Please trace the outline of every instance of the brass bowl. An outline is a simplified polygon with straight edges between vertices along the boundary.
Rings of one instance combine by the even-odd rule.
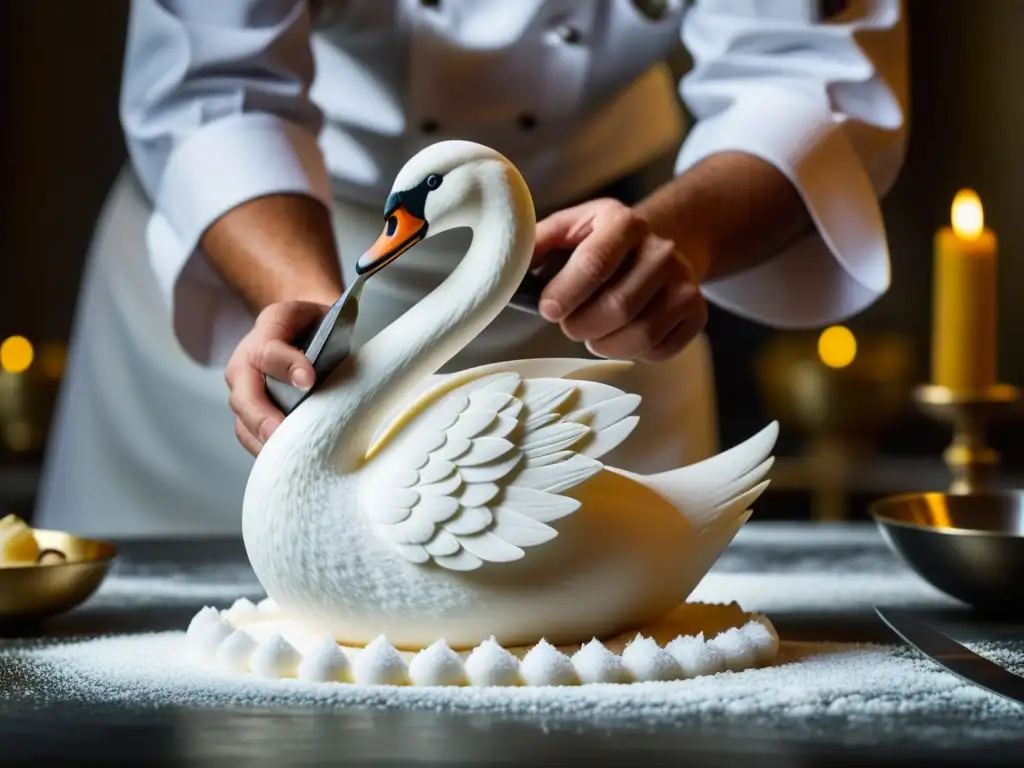
[[[767,411],[786,426],[793,426],[809,436],[826,436],[864,438],[871,436],[909,406],[915,377],[915,358],[909,342],[901,336],[888,334],[859,338],[857,355],[850,364],[841,368],[829,368],[818,357],[817,336],[803,333],[778,334],[757,357],[755,371]]]
[[[65,532],[35,529],[34,534],[41,549],[52,549],[63,553],[67,559],[63,563],[8,567],[0,567],[0,627],[7,625],[33,623],[67,611],[82,603],[93,594],[105,578],[112,562],[117,555],[117,548],[112,543],[79,537]]]
[[[1024,616],[1024,491],[1007,491],[964,494],[918,493],[890,496],[873,503],[868,510],[890,547],[924,579],[943,592],[983,613],[1004,617]]]

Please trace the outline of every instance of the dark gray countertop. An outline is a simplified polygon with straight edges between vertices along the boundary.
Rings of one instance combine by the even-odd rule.
[[[63,766],[92,756],[98,764],[200,765],[237,761],[258,765],[383,764],[595,763],[638,758],[653,763],[689,761],[704,765],[749,761],[780,765],[853,764],[899,765],[927,759],[930,764],[1013,764],[1024,748],[1024,709],[994,707],[989,693],[977,692],[978,711],[962,709],[969,696],[952,699],[956,706],[902,709],[898,705],[859,711],[839,700],[808,702],[805,716],[746,718],[741,709],[699,708],[668,722],[580,715],[570,719],[480,712],[451,713],[404,709],[356,709],[335,704],[271,707],[213,700],[204,706],[117,695],[97,699],[67,684],[54,686],[34,658],[15,652],[27,644],[66,644],[84,636],[181,630],[203,604],[228,605],[235,595],[260,595],[240,543],[235,541],[123,542],[121,558],[101,592],[81,608],[48,624],[37,640],[0,639],[0,763],[58,757]],[[745,609],[767,612],[785,641],[896,643],[871,610],[874,603],[916,606],[960,639],[989,641],[1024,663],[1024,627],[978,623],[952,601],[935,592],[897,561],[870,525],[748,524],[693,597],[709,601],[737,599]],[[923,662],[922,675],[945,675]]]

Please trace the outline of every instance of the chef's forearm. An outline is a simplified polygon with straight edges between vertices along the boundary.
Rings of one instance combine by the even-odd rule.
[[[322,203],[310,196],[294,194],[274,194],[251,200],[236,207],[217,220],[204,234],[201,244],[212,264],[255,314],[271,303],[298,300],[330,305],[343,291],[343,283],[329,213]]]
[[[810,229],[812,224],[804,204],[791,182],[774,166],[752,155],[738,152],[723,152],[709,157],[661,187],[637,205],[637,210],[650,221],[652,228],[657,234],[675,241],[681,252],[690,259],[701,281],[719,278],[750,268],[769,259]]]

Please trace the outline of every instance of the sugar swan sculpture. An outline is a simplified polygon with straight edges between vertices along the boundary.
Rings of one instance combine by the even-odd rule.
[[[364,274],[382,268],[425,237],[460,226],[473,229],[472,243],[461,262],[444,282],[357,351],[282,422],[252,466],[243,501],[243,538],[254,572],[282,613],[312,630],[330,634],[340,643],[363,646],[382,634],[397,648],[416,651],[442,637],[454,649],[470,649],[493,635],[502,645],[585,642],[655,621],[683,603],[750,515],[750,506],[765,489],[778,427],[774,422],[740,445],[694,465],[646,476],[603,465],[599,458],[627,438],[637,423],[640,398],[614,387],[614,376],[630,363],[582,359],[534,359],[495,363],[447,375],[435,374],[503,310],[528,271],[534,243],[535,213],[528,187],[515,167],[495,150],[469,142],[446,140],[418,152],[400,171],[387,202],[383,235],[358,261]]]

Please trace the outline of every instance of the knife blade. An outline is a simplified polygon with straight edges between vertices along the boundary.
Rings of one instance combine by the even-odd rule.
[[[351,353],[351,346],[356,324],[359,301],[365,281],[365,275],[359,275],[352,282],[340,298],[333,304],[319,324],[294,342],[295,346],[302,350],[313,367],[315,375],[314,384],[308,390],[304,390],[270,376],[266,375],[265,380],[268,397],[286,415],[290,413],[316,389]]]
[[[314,391],[350,354],[358,311],[358,305],[367,275],[358,275],[320,322],[293,342],[295,346],[302,350],[313,366],[315,374],[314,384],[306,391],[268,375],[264,376],[268,397],[285,415],[289,414]],[[539,298],[545,287],[567,262],[572,252],[568,251],[558,251],[545,258],[541,266],[528,272],[509,304],[512,308],[532,314],[539,314]]]
[[[1009,671],[973,651],[929,624],[906,611],[895,609],[885,609],[875,606],[875,611],[894,633],[929,659],[966,681],[1016,703],[1024,705],[1024,678]]]

